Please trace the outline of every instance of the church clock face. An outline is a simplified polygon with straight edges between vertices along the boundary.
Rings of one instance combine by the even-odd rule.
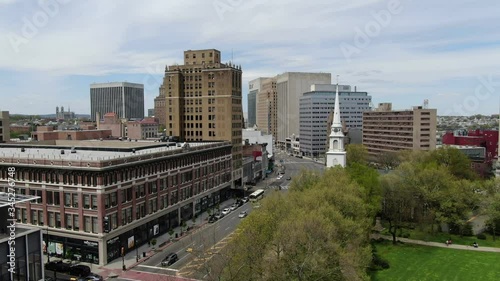
[[[337,132],[335,133],[339,132],[339,128],[334,128],[334,132]]]

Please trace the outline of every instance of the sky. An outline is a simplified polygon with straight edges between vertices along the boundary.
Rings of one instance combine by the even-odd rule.
[[[260,77],[274,76],[288,71],[332,73],[332,77],[339,75],[339,84],[356,86],[359,91],[370,93],[374,105],[383,102],[392,102],[395,109],[408,109],[427,100],[430,108],[437,108],[439,115],[497,114],[500,105],[500,1],[494,0],[419,0],[194,0],[171,1],[91,0],[87,1],[67,0],[0,0],[0,110],[8,110],[12,114],[53,114],[56,106],[63,106],[79,114],[90,114],[90,84],[117,81],[141,83],[145,85],[145,109],[153,107],[166,65],[183,64],[183,51],[214,48],[222,51],[222,61],[241,65],[243,72],[243,109],[247,110],[248,81]]]

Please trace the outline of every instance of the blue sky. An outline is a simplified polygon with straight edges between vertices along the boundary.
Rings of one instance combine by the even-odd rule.
[[[500,98],[500,1],[444,0],[440,1],[420,0],[317,0],[311,1],[289,0],[255,0],[111,1],[44,0],[40,1],[0,0],[0,110],[8,110],[12,113],[37,114],[55,113],[55,106],[69,107],[78,113],[88,114],[90,110],[89,84],[96,82],[125,81],[145,84],[145,108],[151,108],[161,82],[165,65],[183,64],[183,50],[213,48],[221,50],[223,61],[230,61],[232,52],[234,63],[242,65],[244,85],[244,112],[249,81],[262,76],[273,76],[287,71],[328,72],[340,76],[340,83],[352,85],[372,95],[374,104],[391,101],[394,108],[403,109],[422,104],[428,98],[430,107],[438,109],[438,115],[498,114]]]

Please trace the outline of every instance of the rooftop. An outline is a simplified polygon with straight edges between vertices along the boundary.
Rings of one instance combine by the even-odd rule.
[[[229,144],[226,142],[209,142],[187,143],[181,143],[149,141],[127,141],[111,140],[101,141],[97,140],[75,141],[58,141],[54,144],[39,144],[35,143],[23,144],[0,144],[0,163],[7,159],[24,159],[33,160],[40,159],[52,161],[100,161],[145,155],[162,152],[179,153],[183,152],[185,148],[196,149],[210,148],[215,146]]]

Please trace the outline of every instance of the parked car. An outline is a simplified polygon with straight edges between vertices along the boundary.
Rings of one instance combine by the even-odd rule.
[[[161,263],[162,266],[169,266],[176,262],[178,259],[178,257],[176,253],[171,253],[167,255]]]
[[[231,211],[231,209],[229,208],[225,208],[224,210],[223,208],[222,215],[226,215],[230,213]]]
[[[286,180],[291,180],[291,177],[287,177]]]
[[[69,274],[72,275],[80,277],[84,277],[88,276],[91,272],[90,267],[85,265],[72,265],[69,270]]]
[[[214,216],[214,218],[218,220],[224,217],[224,214],[222,213],[216,213]]]
[[[56,261],[58,262],[52,262],[48,263],[45,265],[45,269],[63,273],[67,273],[70,271],[71,265],[72,264],[65,263],[61,261]]]
[[[236,210],[239,206],[236,204],[234,204],[229,207],[230,211],[232,211]]]
[[[210,217],[208,221],[209,223],[213,223],[217,221],[219,219],[214,215],[210,216]]]
[[[246,196],[242,198],[242,202],[247,203],[249,201],[249,197]]]
[[[240,214],[238,216],[239,218],[243,218],[247,216],[247,212],[245,211],[244,211],[240,212]]]

